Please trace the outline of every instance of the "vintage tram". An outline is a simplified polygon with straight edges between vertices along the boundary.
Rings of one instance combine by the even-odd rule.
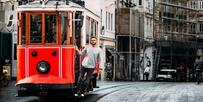
[[[36,1],[30,2],[20,3],[17,10],[18,18],[18,34],[17,57],[17,81],[16,85],[18,88],[18,96],[27,96],[62,95],[73,95],[75,87],[76,80],[75,67],[75,55],[76,57],[75,50],[76,37],[75,30],[76,26],[82,26],[75,23],[75,21],[79,21],[83,22],[81,16],[82,12],[84,12],[84,8],[72,2],[68,1],[57,1],[54,0],[50,1]],[[76,18],[80,17],[80,19]]]

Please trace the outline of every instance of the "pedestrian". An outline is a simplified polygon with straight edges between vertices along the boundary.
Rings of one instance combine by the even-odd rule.
[[[106,74],[106,79],[108,80],[112,80],[112,65],[109,61],[108,63],[107,61],[105,70]]]
[[[200,56],[197,56],[197,59],[195,60],[194,67],[196,71],[196,74],[199,70],[200,76],[203,74],[201,74],[203,66],[203,61]]]
[[[200,56],[197,56],[197,59],[195,60],[194,67],[196,69],[202,69],[203,65],[203,61]]]
[[[179,75],[180,73],[179,77],[180,75],[180,80],[178,81],[186,81],[186,67],[184,63],[182,61],[179,66],[180,71]]]
[[[148,64],[144,71],[144,75],[147,81],[148,81],[148,79],[150,72],[150,68]],[[144,78],[143,77],[143,79],[144,79]]]
[[[102,69],[104,68],[104,63],[103,54],[101,48],[100,49],[97,45],[97,38],[93,36],[94,37],[91,37],[90,41],[90,45],[86,46],[82,51],[79,50],[77,46],[76,45],[76,50],[78,54],[82,56],[85,55],[85,57],[82,62],[82,68],[80,70],[78,79],[77,84],[76,92],[75,96],[84,96],[84,92],[85,92],[84,88],[88,88],[86,87],[89,86],[90,81],[92,77],[94,69],[95,69],[97,61],[99,62],[99,68]],[[86,72],[86,78],[84,78],[85,74]],[[86,79],[85,81],[83,80]]]

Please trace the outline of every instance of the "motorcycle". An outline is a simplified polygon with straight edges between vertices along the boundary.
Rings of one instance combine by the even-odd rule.
[[[7,79],[8,70],[4,69],[3,68],[3,73],[0,79],[0,82],[1,86],[5,87],[8,86],[9,82],[8,77]]]

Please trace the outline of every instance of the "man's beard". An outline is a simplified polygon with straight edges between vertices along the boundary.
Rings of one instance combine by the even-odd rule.
[[[93,44],[93,46],[97,44],[95,43],[91,43],[92,46]]]

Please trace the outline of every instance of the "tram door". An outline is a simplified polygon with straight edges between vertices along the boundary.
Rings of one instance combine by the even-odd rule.
[[[17,67],[17,32],[13,32],[15,33],[12,33],[12,52],[11,61],[12,73],[11,71],[12,75],[11,77],[16,77],[16,75],[17,69],[16,71]]]
[[[77,42],[75,42],[79,49],[80,48],[82,47],[81,44],[81,30],[83,23],[83,19],[82,12],[81,11],[77,11],[75,14],[75,41]],[[76,55],[75,64],[75,72],[76,80],[77,80],[79,73],[79,72],[81,65],[81,59],[79,55]]]

